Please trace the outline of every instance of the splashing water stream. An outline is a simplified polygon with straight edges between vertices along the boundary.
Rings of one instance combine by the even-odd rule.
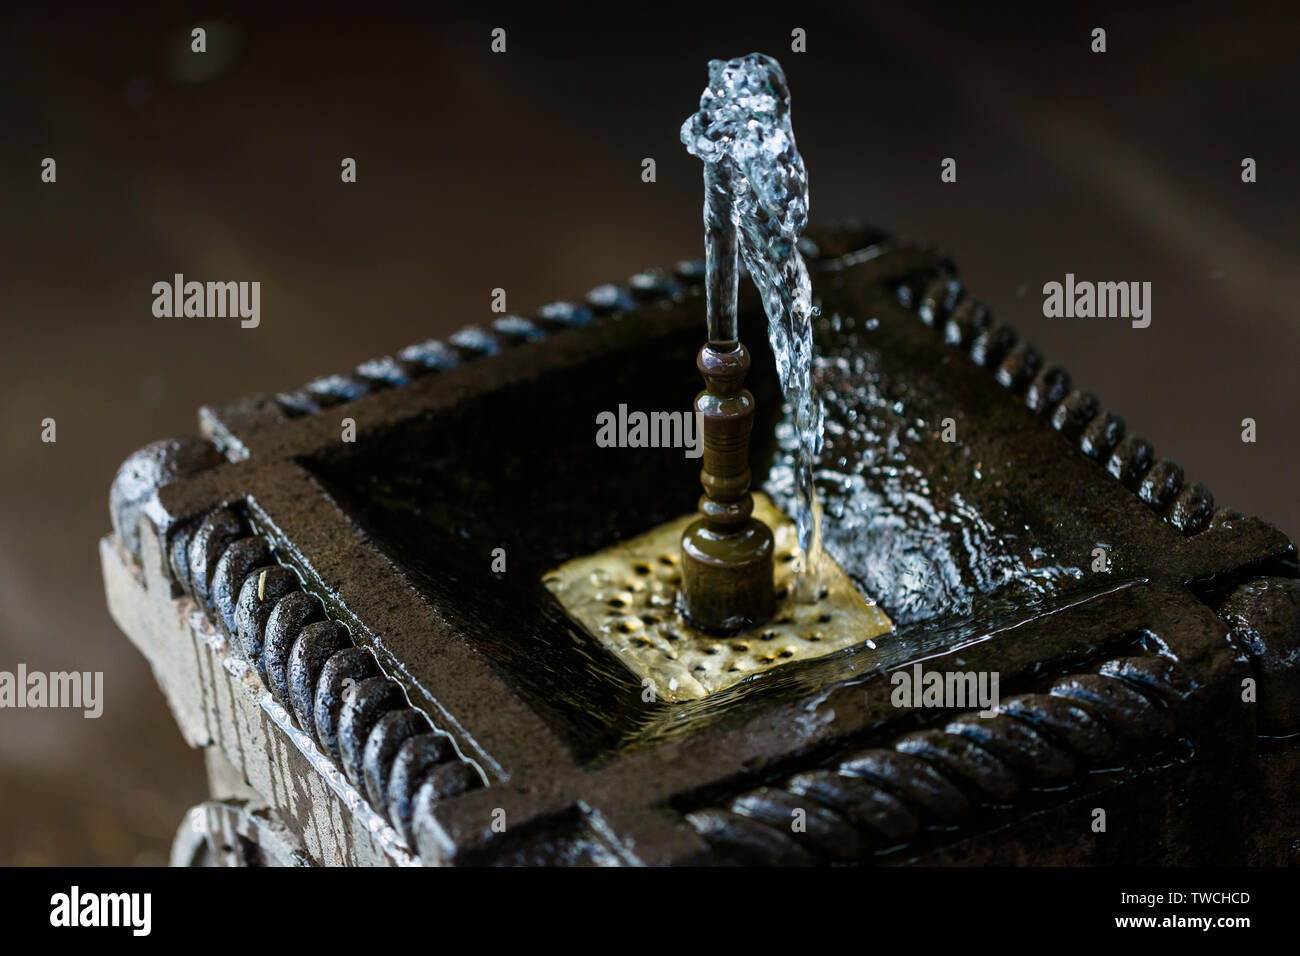
[[[736,303],[738,285],[737,248],[762,298],[782,390],[792,409],[798,440],[795,465],[796,523],[801,554],[796,577],[795,599],[808,602],[820,596],[820,509],[812,474],[823,442],[822,408],[812,383],[814,308],[809,273],[796,245],[808,216],[808,188],[804,163],[796,147],[790,120],[790,98],[784,74],[775,59],[758,53],[726,61],[709,61],[709,84],[701,95],[700,109],[683,124],[680,136],[688,151],[704,161],[708,332],[711,344],[722,349],[733,347],[737,338]]]

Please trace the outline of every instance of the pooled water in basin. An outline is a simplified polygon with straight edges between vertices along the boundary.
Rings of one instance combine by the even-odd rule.
[[[857,585],[889,614],[898,630],[871,643],[820,660],[789,664],[699,701],[680,704],[644,703],[634,677],[567,616],[541,581],[545,570],[686,514],[699,486],[685,458],[659,449],[604,449],[591,440],[596,415],[635,394],[643,408],[669,408],[698,381],[691,360],[699,346],[700,303],[687,300],[650,318],[617,320],[618,335],[578,364],[542,362],[471,398],[440,404],[370,436],[363,444],[342,446],[302,462],[455,632],[481,652],[585,760],[599,761],[722,721],[740,721],[780,701],[981,641],[1017,640],[1018,623],[1125,584],[1115,576],[1084,574],[1101,505],[1111,494],[1126,505],[1130,494],[1048,428],[1039,428],[990,376],[900,307],[892,290],[872,283],[867,273],[819,279],[822,315],[814,324],[813,384],[825,401],[825,447],[814,477],[827,509],[825,547]],[[776,368],[756,359],[749,380],[759,404],[751,459],[756,482],[793,516],[799,443],[793,408],[782,410]],[[741,333],[761,338],[765,318],[755,304],[740,311]],[[499,546],[509,555],[509,574],[494,574],[488,554]],[[938,433],[946,416],[957,418],[960,442],[947,444]],[[438,388],[460,388],[454,377]]]
[[[1032,546],[1025,555],[1012,546],[1016,535],[993,525],[985,511],[966,498],[961,485],[985,481],[984,466],[978,459],[958,466],[959,481],[936,486],[936,469],[948,449],[939,437],[945,410],[928,405],[925,392],[907,386],[886,367],[884,351],[872,345],[878,321],[833,313],[818,321],[811,380],[822,399],[825,417],[825,445],[812,479],[827,516],[822,531],[833,554],[869,595],[886,595],[887,610],[898,626],[932,616],[937,607],[958,615],[969,613],[978,597],[996,592],[1008,605],[1033,604],[1084,575],[1080,567],[1054,562],[1045,550]],[[798,502],[802,447],[797,416],[788,406],[775,431],[779,454],[762,487],[780,503]]]

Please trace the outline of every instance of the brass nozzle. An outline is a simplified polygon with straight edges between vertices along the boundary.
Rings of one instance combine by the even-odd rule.
[[[751,361],[743,345],[737,342],[734,348],[721,352],[706,344],[698,353],[697,364],[707,386],[697,397],[694,405],[702,420],[703,465],[700,478],[704,491],[698,506],[701,517],[692,523],[682,535],[683,611],[698,628],[714,631],[729,631],[756,626],[774,614],[773,557],[774,547],[772,531],[752,515],[753,501],[750,492],[749,444],[755,409],[753,395],[743,386]]]

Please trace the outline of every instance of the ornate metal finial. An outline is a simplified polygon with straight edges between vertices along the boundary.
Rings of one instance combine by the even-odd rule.
[[[702,425],[703,465],[700,478],[705,492],[699,500],[700,517],[682,535],[683,611],[701,629],[724,631],[754,626],[770,618],[774,610],[773,562],[774,542],[771,530],[753,516],[753,500],[750,491],[749,443],[755,408],[753,396],[743,385],[751,362],[744,346],[735,340],[730,349],[718,349],[712,341],[700,350],[696,363],[707,384],[694,403]]]

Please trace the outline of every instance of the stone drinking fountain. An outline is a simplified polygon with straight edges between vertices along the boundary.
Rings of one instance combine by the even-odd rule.
[[[112,532],[100,542],[109,610],[152,665],[185,738],[206,754],[212,795],[179,826],[174,864],[1168,863],[1286,863],[1295,852],[1300,816],[1291,786],[1300,765],[1300,584],[1293,542],[1267,523],[1227,509],[966,291],[944,254],[861,226],[803,232],[808,192],[779,65],[757,55],[710,65],[710,84],[682,137],[705,167],[706,262],[687,262],[407,349],[293,390],[199,410],[200,437],[154,442],[125,461],[111,491]],[[703,458],[665,447],[599,447],[592,423],[619,406],[685,412],[695,392]],[[341,417],[356,421],[356,442],[339,441]],[[976,700],[975,686],[995,688],[997,701]]]

